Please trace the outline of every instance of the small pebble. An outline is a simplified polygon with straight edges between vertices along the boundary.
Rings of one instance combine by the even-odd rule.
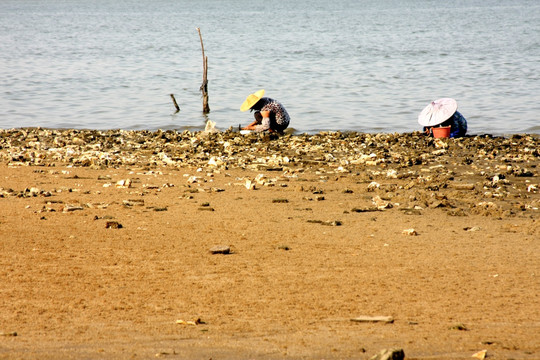
[[[106,228],[116,229],[120,229],[124,227],[118,222],[116,221],[107,221],[105,227]]]
[[[416,230],[411,228],[412,229],[406,229],[402,231],[402,234],[412,236],[417,236],[418,234]]]
[[[209,250],[211,254],[229,254],[231,253],[231,249],[230,246],[220,245],[218,245],[213,247]]]
[[[360,317],[352,318],[351,321],[356,322],[376,322],[393,323],[394,321],[393,317],[389,316],[358,316]]]

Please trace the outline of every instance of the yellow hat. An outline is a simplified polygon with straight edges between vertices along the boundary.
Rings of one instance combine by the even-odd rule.
[[[250,94],[243,103],[240,108],[241,111],[245,111],[249,109],[255,105],[263,96],[266,90],[262,89],[252,94]]]

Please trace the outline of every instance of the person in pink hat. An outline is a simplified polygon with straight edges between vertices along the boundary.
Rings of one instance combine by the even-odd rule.
[[[463,115],[457,111],[457,103],[455,99],[449,98],[442,98],[431,102],[425,107],[418,117],[419,124],[423,126],[423,129],[426,134],[432,134],[432,127],[445,127],[450,126],[450,138],[464,137],[467,131],[467,122]]]

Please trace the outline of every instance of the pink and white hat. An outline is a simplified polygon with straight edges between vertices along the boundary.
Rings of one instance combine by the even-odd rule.
[[[419,124],[423,126],[435,126],[440,124],[447,120],[456,112],[457,108],[457,103],[455,99],[449,98],[442,98],[437,100],[433,101],[425,107],[419,115],[418,120]]]

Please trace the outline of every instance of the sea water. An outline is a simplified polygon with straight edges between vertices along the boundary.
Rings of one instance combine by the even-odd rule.
[[[130,0],[1,0],[0,5],[0,128],[39,126],[52,128],[201,130],[207,120],[213,120],[221,130],[251,122],[252,114],[238,111],[247,94],[264,88],[267,95],[283,103],[291,117],[291,126],[297,133],[327,130],[350,130],[366,132],[408,132],[420,129],[416,117],[429,102],[441,97],[453,97],[458,101],[459,111],[468,119],[470,134],[540,133],[540,2],[536,0],[448,0],[309,0],[156,0],[152,1]],[[202,114],[201,86],[203,73],[202,48],[196,28],[200,28],[208,64],[209,115]],[[169,94],[174,94],[182,110],[176,113]]]

